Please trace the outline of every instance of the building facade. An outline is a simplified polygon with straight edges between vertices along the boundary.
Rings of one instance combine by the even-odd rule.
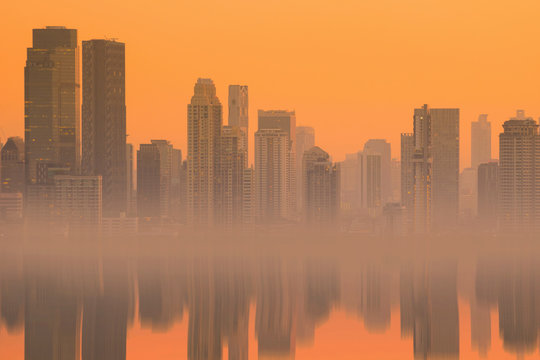
[[[54,176],[55,190],[55,215],[62,221],[69,225],[70,230],[82,230],[86,231],[99,229],[102,218],[102,195],[101,176],[61,176]]]
[[[2,147],[0,153],[0,192],[15,193],[24,193],[25,185],[25,171],[24,154],[25,156],[24,141],[19,137],[10,137]]]
[[[297,205],[300,210],[303,210],[303,175],[303,163],[302,159],[305,151],[309,150],[315,146],[315,132],[314,128],[306,126],[296,126],[296,185]]]
[[[318,147],[314,147],[304,152],[302,165],[303,171],[303,212],[306,223],[311,224],[322,224],[331,225],[336,223],[340,209],[340,176],[339,165],[331,162],[330,157],[325,151]]]
[[[414,110],[413,120],[414,134],[402,134],[401,140],[402,154],[402,203],[406,208],[409,230],[418,233],[426,233],[432,231],[442,231],[456,227],[459,209],[459,109],[430,109],[427,104]]]
[[[515,232],[525,232],[538,231],[540,227],[540,140],[537,122],[530,118],[526,117],[523,110],[518,110],[516,117],[510,119],[503,124],[504,133],[499,134],[499,223],[502,231]]]
[[[471,167],[476,170],[480,164],[487,163],[491,160],[491,122],[487,121],[488,115],[486,114],[480,114],[477,122],[471,122]]]
[[[289,137],[287,133],[279,129],[261,129],[255,133],[255,175],[256,197],[256,215],[259,223],[274,223],[283,221],[289,217],[289,210],[288,195],[290,183],[288,180],[289,170],[288,162],[290,158],[289,154]]]
[[[498,184],[499,180],[499,166],[496,161],[478,165],[477,176],[477,208],[478,218],[481,224],[487,226],[492,229],[496,229],[498,214],[498,197],[499,188]]]
[[[287,189],[286,195],[288,207],[287,214],[292,219],[297,219],[297,198],[296,193],[297,189],[296,182],[296,170],[297,166],[296,161],[296,118],[295,111],[277,110],[258,110],[258,130],[280,130],[286,133],[288,138],[287,151]]]
[[[229,85],[228,106],[228,125],[240,128],[242,137],[241,138],[241,148],[245,153],[245,167],[248,163],[249,135],[249,107],[248,86],[244,85]]]
[[[82,174],[90,176],[101,176],[103,189],[103,212],[108,217],[115,217],[127,211],[126,139],[125,71],[125,44],[112,40],[90,40],[82,42],[82,74],[83,92],[82,115]]]
[[[79,49],[77,43],[77,30],[63,27],[48,26],[44,29],[33,29],[33,47],[27,49],[27,59],[25,69],[25,141],[26,183],[35,185],[37,178],[37,164],[41,162],[53,163],[65,168],[69,168],[71,173],[76,175],[79,171],[80,155],[80,93],[79,70]]]
[[[194,89],[194,94],[188,107],[188,221],[192,224],[198,224],[213,225],[217,210],[216,203],[219,198],[219,186],[218,179],[220,167],[220,147],[222,120],[222,106],[216,95],[216,87],[211,79],[198,79]]]
[[[368,151],[369,152],[379,154],[381,157],[381,201],[383,206],[387,203],[392,202],[393,195],[392,192],[391,148],[391,144],[384,139],[369,139],[364,145],[364,152]]]

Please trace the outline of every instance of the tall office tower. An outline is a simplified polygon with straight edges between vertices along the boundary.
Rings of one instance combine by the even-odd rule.
[[[288,193],[288,185],[289,187],[288,175],[289,169],[288,162],[290,158],[289,147],[289,137],[287,133],[279,129],[260,129],[255,134],[255,175],[256,197],[256,213],[259,222],[266,223],[275,223],[287,218],[289,214]]]
[[[173,146],[166,140],[151,140],[151,144],[140,144],[140,148],[137,153],[137,198],[138,214],[139,218],[151,218],[168,217],[170,214],[170,199],[171,177]]]
[[[431,117],[431,144],[432,166],[432,177],[431,181],[432,191],[432,226],[436,229],[441,229],[455,227],[457,224],[459,209],[459,109],[431,109],[430,113]]]
[[[241,148],[245,153],[245,166],[247,166],[248,160],[248,153],[249,143],[248,139],[249,135],[249,109],[248,86],[244,85],[229,85],[228,110],[228,126],[235,126],[240,128],[242,136],[241,141]]]
[[[358,164],[358,156],[357,152],[352,154],[346,154],[346,158],[341,164],[341,208],[344,214],[353,213],[361,207],[359,191],[360,183],[359,177],[360,175],[360,170]]]
[[[401,199],[401,164],[400,159],[394,158],[391,161],[391,171],[392,177],[391,175],[392,185],[392,203],[400,203]]]
[[[302,165],[303,171],[303,205],[306,222],[312,224],[331,224],[335,223],[339,214],[340,206],[340,176],[339,165],[332,163],[328,154],[319,147],[312,147],[311,149],[304,152]]]
[[[414,199],[414,166],[413,162],[414,148],[414,134],[406,133],[402,133],[401,136],[401,204],[408,210],[406,211],[413,209]]]
[[[302,196],[303,198],[303,180],[302,176],[303,172],[302,166],[303,162],[303,156],[305,151],[309,150],[315,146],[315,133],[314,128],[305,126],[296,126],[296,188],[297,206],[299,210],[303,210]]]
[[[417,233],[424,233],[429,231],[433,228],[439,230],[452,227],[457,224],[459,196],[459,109],[430,109],[426,104],[421,108],[415,109],[413,118],[414,128],[414,134],[402,134],[402,200],[409,211],[408,215],[412,225],[412,230]],[[407,161],[412,161],[412,167],[408,166]],[[411,190],[412,184],[412,194],[407,193]],[[412,149],[412,158],[409,156]]]
[[[475,218],[477,213],[477,169],[470,168],[466,168],[459,174],[459,214],[461,219],[463,223],[469,222]]]
[[[133,144],[128,143],[126,146],[126,196],[127,208],[126,213],[132,215],[136,213],[136,200],[134,169],[134,149]]]
[[[82,115],[82,171],[84,175],[102,176],[103,192],[103,211],[105,216],[114,217],[127,211],[126,164],[126,116],[125,93],[125,47],[124,43],[108,40],[91,40],[82,42],[82,74],[83,92]]]
[[[234,126],[222,126],[221,146],[220,173],[219,175],[221,188],[219,192],[220,196],[218,208],[220,209],[220,215],[216,222],[226,226],[239,226],[242,222],[243,187],[246,151],[245,153],[242,143],[243,139],[243,131],[240,127]]]
[[[360,152],[346,155],[346,160],[340,164],[340,173],[341,201],[343,210],[354,215],[365,214],[372,216],[378,215],[381,209],[381,156],[377,153],[373,153],[370,151]]]
[[[36,184],[26,184],[25,205],[25,216],[31,225],[36,222],[45,223],[52,223],[55,219],[55,177],[62,175],[69,175],[72,169],[68,167],[60,167],[53,163],[39,162],[37,165],[36,180]]]
[[[488,226],[493,229],[494,229],[497,223],[498,197],[499,167],[498,162],[488,162],[490,163],[479,164],[477,175],[478,180],[477,189],[477,205],[478,217],[481,223]]]
[[[431,131],[430,133],[431,122],[428,105],[425,105],[421,108],[415,109],[413,118],[414,124],[414,149],[412,163],[413,161],[413,193],[412,216],[414,232],[423,233],[429,231],[431,216],[431,155],[430,151],[431,147]]]
[[[184,199],[182,194],[183,188],[183,173],[182,175],[183,170],[182,165],[183,161],[182,154],[182,150],[172,148],[171,169],[170,192],[170,214],[171,218],[178,222],[183,219],[183,213],[182,208]]]
[[[381,155],[377,153],[373,153],[369,151],[358,152],[358,158],[361,176],[360,181],[362,183],[360,196],[362,208],[369,210],[370,215],[375,215],[380,212],[382,206],[381,195],[381,176],[382,172],[381,159]]]
[[[54,176],[55,190],[55,213],[63,221],[69,224],[70,230],[86,231],[91,230],[97,230],[101,224],[102,216],[102,180],[100,176],[61,176]]]
[[[379,154],[381,157],[381,200],[383,207],[385,203],[392,202],[392,182],[391,159],[391,144],[384,139],[369,139],[364,145],[364,151],[369,151],[373,153]]]
[[[518,110],[517,116],[503,123],[504,132],[499,135],[499,217],[499,224],[503,230],[513,232],[538,230],[540,226],[540,212],[537,208],[540,204],[540,170],[540,136],[538,130],[538,124],[531,118],[526,118],[523,110]]]
[[[255,204],[256,194],[254,174],[254,170],[253,167],[244,169],[243,180],[242,194],[243,198],[242,209],[242,221],[244,225],[249,225],[254,223],[256,219],[256,209]]]
[[[18,193],[24,193],[25,178],[24,173],[25,168],[24,161],[24,141],[19,137],[10,137],[1,149],[0,156],[0,174],[1,178],[0,185],[0,192]]]
[[[477,122],[471,122],[471,167],[476,170],[481,163],[488,163],[491,159],[491,122],[487,121],[488,114],[480,114]]]
[[[61,167],[70,168],[71,174],[77,174],[79,170],[80,154],[80,115],[79,50],[77,44],[77,30],[51,26],[44,29],[33,29],[33,47],[27,49],[27,58],[25,70],[25,141],[26,183],[35,185],[37,174],[37,163],[42,162],[55,163]]]
[[[193,224],[203,224],[210,225],[214,223],[214,217],[216,209],[215,204],[219,196],[217,192],[219,185],[218,179],[219,173],[220,145],[222,121],[222,106],[216,95],[216,89],[211,79],[198,79],[194,89],[194,94],[188,107],[188,221]]]
[[[264,111],[266,110],[258,110],[258,130],[269,129],[278,129],[285,132],[288,137],[288,142],[287,189],[288,217],[293,218],[297,210],[296,187],[296,132],[296,117],[294,111],[274,110]]]

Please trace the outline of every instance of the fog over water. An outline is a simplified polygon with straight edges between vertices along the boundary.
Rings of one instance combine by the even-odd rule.
[[[537,261],[540,250],[534,238],[486,237],[458,235],[428,238],[386,238],[328,233],[302,232],[286,233],[273,232],[254,234],[213,233],[186,235],[99,239],[18,237],[4,236],[0,238],[0,359],[213,359],[444,358],[520,358],[537,357],[540,322],[540,266]]]

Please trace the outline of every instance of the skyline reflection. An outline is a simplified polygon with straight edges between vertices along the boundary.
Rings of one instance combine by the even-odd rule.
[[[436,249],[416,253],[413,246],[385,241],[368,245],[341,238],[330,245],[316,242],[309,249],[303,244],[278,242],[254,253],[247,241],[207,241],[197,245],[156,238],[110,243],[40,244],[49,251],[32,250],[16,241],[6,240],[0,256],[0,345],[17,338],[23,348],[0,347],[0,357],[12,359],[143,359],[137,353],[128,351],[134,333],[155,334],[170,334],[175,341],[159,343],[159,347],[174,349],[175,356],[159,358],[204,359],[287,359],[324,358],[324,352],[306,357],[307,350],[337,345],[337,339],[323,328],[332,324],[336,337],[361,342],[365,350],[337,349],[336,356],[342,353],[371,358],[399,357],[420,359],[439,358],[523,358],[538,353],[538,331],[540,324],[540,288],[538,281],[540,268],[535,261],[536,247],[525,246],[520,250],[499,246],[487,253],[475,246],[461,245],[453,252]],[[374,354],[363,341],[388,341],[387,347],[396,346],[397,354]],[[179,324],[187,331],[179,331]]]

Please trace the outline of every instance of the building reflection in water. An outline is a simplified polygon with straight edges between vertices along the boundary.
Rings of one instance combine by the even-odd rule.
[[[174,324],[184,321],[184,312],[188,317],[186,357],[191,360],[246,359],[255,351],[260,359],[295,359],[299,347],[316,346],[326,340],[317,335],[317,328],[331,320],[334,311],[341,311],[358,319],[369,333],[385,334],[391,330],[393,314],[400,325],[401,338],[410,343],[410,356],[419,359],[441,358],[450,359],[460,357],[460,318],[458,298],[465,301],[470,310],[470,338],[472,350],[480,357],[492,357],[492,314],[498,310],[499,335],[505,351],[519,356],[538,351],[538,330],[540,326],[540,291],[538,266],[533,256],[479,256],[477,261],[467,263],[457,258],[399,257],[391,261],[365,257],[358,261],[349,256],[270,255],[248,256],[174,252],[164,254],[157,251],[130,256],[95,249],[62,255],[38,255],[21,252],[0,255],[0,325],[11,334],[24,334],[24,359],[125,360],[128,330],[136,318],[142,327],[158,332],[170,331]]]

